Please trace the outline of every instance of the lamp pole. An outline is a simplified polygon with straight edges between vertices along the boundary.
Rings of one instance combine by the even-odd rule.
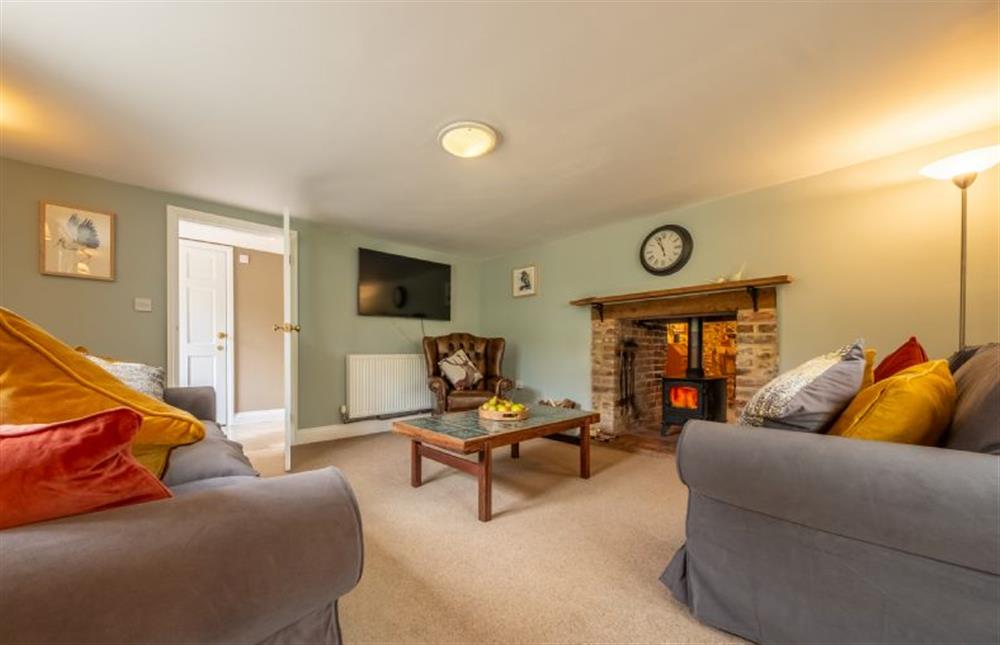
[[[975,171],[958,175],[952,178],[953,183],[961,190],[961,237],[960,270],[959,341],[959,349],[963,349],[967,346],[965,342],[966,324],[966,278],[967,256],[967,190],[979,175]]]

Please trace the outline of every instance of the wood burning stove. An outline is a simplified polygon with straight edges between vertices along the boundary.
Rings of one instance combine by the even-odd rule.
[[[684,378],[664,376],[662,380],[663,394],[663,412],[661,434],[666,435],[672,425],[681,425],[691,419],[703,419],[726,422],[727,404],[727,377],[706,377],[702,363],[702,319],[698,317],[691,317],[688,322],[688,337],[687,368]]]

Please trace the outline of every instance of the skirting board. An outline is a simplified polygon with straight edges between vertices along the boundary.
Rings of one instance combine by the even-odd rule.
[[[279,409],[259,410],[236,412],[233,417],[232,425],[269,422],[279,422],[284,420],[284,408]]]
[[[379,433],[391,431],[393,421],[410,418],[415,418],[422,415],[415,415],[407,417],[400,417],[393,419],[372,419],[344,424],[338,424],[298,429],[293,445],[300,445]]]

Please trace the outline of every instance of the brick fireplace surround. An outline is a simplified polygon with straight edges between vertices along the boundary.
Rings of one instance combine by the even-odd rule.
[[[602,438],[612,438],[627,434],[644,434],[659,433],[662,419],[662,378],[667,350],[667,333],[661,326],[649,325],[649,321],[666,322],[683,322],[690,316],[707,316],[734,319],[736,327],[735,347],[735,400],[729,400],[728,417],[733,422],[754,392],[778,374],[778,321],[775,287],[767,287],[716,293],[696,294],[594,306],[592,313],[591,370],[592,405],[602,415],[598,430]],[[622,405],[620,350],[626,341],[634,342],[634,415]],[[584,300],[573,304],[590,304]]]

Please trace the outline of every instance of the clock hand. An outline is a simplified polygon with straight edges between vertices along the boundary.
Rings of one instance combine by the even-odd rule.
[[[666,251],[664,247],[661,239],[657,238],[657,243],[660,247],[664,255],[666,255]]]

